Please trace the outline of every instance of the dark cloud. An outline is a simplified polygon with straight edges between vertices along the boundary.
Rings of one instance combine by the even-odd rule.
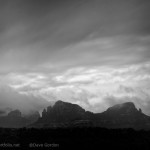
[[[0,23],[1,21],[0,30],[0,40],[1,72],[6,71],[6,72],[14,70],[22,71],[23,70],[31,70],[46,63],[48,63],[55,66],[56,64],[60,68],[64,65],[69,64],[77,66],[80,65],[92,64],[92,61],[84,61],[83,55],[94,55],[91,59],[95,60],[99,59],[95,56],[100,52],[95,51],[91,52],[95,47],[90,47],[93,49],[85,49],[84,53],[80,52],[76,53],[76,49],[64,51],[69,46],[74,46],[82,42],[102,38],[112,38],[116,36],[124,36],[129,37],[124,41],[122,41],[122,45],[117,47],[116,54],[122,49],[124,51],[134,44],[139,47],[139,44],[134,42],[137,36],[138,37],[148,36],[150,32],[149,27],[150,22],[149,19],[149,8],[150,4],[149,1],[135,0],[131,1],[117,0],[113,1],[105,0],[69,0],[43,0],[45,1],[37,0],[0,0]],[[107,52],[107,56],[100,53],[102,57],[109,58],[114,53],[114,50]],[[76,55],[75,59],[81,59],[81,63],[77,64],[71,61],[74,57],[74,53]],[[143,59],[149,59],[149,51],[143,53]],[[101,52],[108,51],[100,47],[99,48]],[[127,39],[132,44],[126,43]],[[149,49],[146,43],[146,48]],[[97,62],[101,65],[101,62]]]

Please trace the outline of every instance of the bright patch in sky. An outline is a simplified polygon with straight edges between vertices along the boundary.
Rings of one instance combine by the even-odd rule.
[[[5,79],[10,87],[22,94],[32,95],[46,99],[48,101],[55,101],[59,99],[70,102],[78,104],[85,108],[85,109],[90,110],[95,112],[99,112],[103,111],[110,106],[118,103],[128,101],[132,101],[139,107],[144,107],[146,114],[150,112],[145,108],[148,107],[150,103],[150,74],[149,76],[150,68],[150,63],[143,64],[139,64],[135,65],[125,66],[121,68],[101,67],[82,67],[78,68],[70,69],[62,73],[57,73],[53,74],[47,73],[30,73],[24,74],[14,73],[8,74]]]

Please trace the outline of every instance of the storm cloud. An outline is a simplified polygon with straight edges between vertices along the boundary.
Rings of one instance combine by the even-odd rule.
[[[149,17],[149,1],[136,0],[130,1],[117,0],[113,1],[95,0],[92,1],[88,0],[70,0],[72,1],[64,0],[63,2],[59,0],[46,0],[42,2],[39,0],[1,0],[0,3],[1,8],[0,11],[0,20],[1,24],[0,33],[0,62],[1,72],[18,71],[31,71],[44,70],[57,68],[61,70],[62,67],[72,67],[80,65],[102,65],[106,63],[109,64],[115,63],[116,64],[122,62],[119,58],[124,56],[124,60],[123,64],[130,63],[135,63],[148,60],[150,55],[149,50],[150,32],[149,28],[150,24]],[[132,55],[129,57],[129,52]]]

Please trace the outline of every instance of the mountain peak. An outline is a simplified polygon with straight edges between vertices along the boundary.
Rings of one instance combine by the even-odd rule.
[[[112,111],[111,112],[113,111],[114,112],[121,112],[126,113],[133,112],[137,111],[137,110],[133,102],[126,102],[124,103],[115,105],[107,109],[108,112]]]
[[[45,108],[42,113],[42,117],[37,121],[41,123],[43,122],[46,123],[53,123],[68,122],[72,122],[74,120],[81,120],[83,119],[85,114],[85,110],[81,107],[79,105],[70,103],[68,102],[64,102],[60,100],[56,102],[52,108],[51,106],[47,107],[47,111]]]
[[[135,108],[135,106],[133,102],[124,102],[126,103],[117,104],[109,108],[114,109],[120,109],[126,107],[130,107]]]
[[[134,103],[132,102],[126,102],[121,104],[124,106],[129,107],[135,107]]]
[[[83,108],[76,104],[71,104],[73,103],[66,102],[59,100],[54,104],[53,109],[59,108],[64,109],[64,108],[67,109],[71,110],[73,109],[82,110],[80,109],[85,110]]]
[[[66,102],[61,101],[63,100],[60,100],[56,101],[55,105],[62,105],[68,103]]]

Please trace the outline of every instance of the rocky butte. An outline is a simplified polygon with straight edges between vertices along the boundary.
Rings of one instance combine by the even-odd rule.
[[[30,125],[30,127],[43,128],[47,128],[68,127],[95,127],[116,128],[124,128],[145,129],[150,129],[150,117],[142,113],[141,109],[138,110],[132,102],[128,102],[120,104],[115,105],[109,108],[105,111],[101,113],[94,113],[87,111],[86,111],[81,107],[75,104],[73,104],[66,102],[61,101],[57,101],[54,106],[50,106],[43,110],[42,115],[34,124]]]

